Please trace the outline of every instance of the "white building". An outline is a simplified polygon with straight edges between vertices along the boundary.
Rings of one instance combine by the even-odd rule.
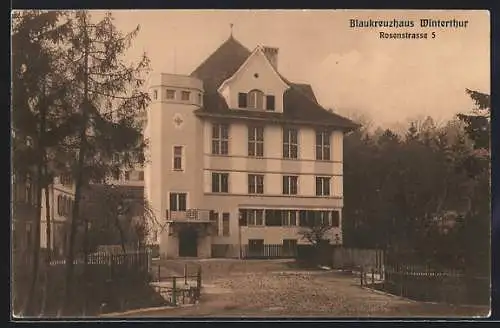
[[[258,46],[251,52],[231,36],[190,75],[158,74],[153,78],[150,88],[152,102],[148,111],[146,134],[149,139],[149,161],[145,168],[145,194],[158,218],[167,224],[158,235],[161,256],[168,258],[191,256],[195,257],[284,256],[294,252],[297,244],[307,243],[298,232],[308,219],[324,219],[333,226],[328,237],[332,243],[342,243],[343,169],[342,155],[343,135],[357,127],[353,122],[326,110],[318,103],[310,85],[291,83],[278,72],[278,49]]]

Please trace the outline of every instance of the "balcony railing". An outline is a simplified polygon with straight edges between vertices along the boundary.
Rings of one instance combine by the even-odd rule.
[[[210,210],[194,209],[188,209],[185,211],[177,211],[167,210],[167,221],[176,221],[197,222],[210,222]]]

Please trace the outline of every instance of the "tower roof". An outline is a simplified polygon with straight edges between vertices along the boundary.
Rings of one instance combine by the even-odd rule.
[[[217,89],[222,82],[232,76],[245,61],[252,52],[246,48],[231,35],[222,45],[218,48],[202,63],[191,73],[191,76],[198,78],[204,81],[204,87],[206,92],[209,93],[216,92]]]

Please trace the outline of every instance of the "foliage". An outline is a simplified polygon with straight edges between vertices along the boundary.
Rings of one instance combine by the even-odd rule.
[[[334,227],[326,221],[319,221],[309,223],[306,227],[304,227],[299,230],[299,234],[301,238],[306,240],[311,243],[314,247],[321,245],[321,243],[328,239],[327,233]]]
[[[453,257],[455,264],[465,261],[477,267],[480,261],[485,262],[488,256],[474,257],[470,254],[484,254],[489,248],[488,230],[489,214],[489,152],[477,151],[487,146],[483,140],[489,140],[489,128],[477,128],[474,122],[458,115],[459,120],[454,120],[438,127],[430,117],[423,121],[411,123],[405,135],[400,136],[389,130],[363,134],[356,132],[346,136],[344,143],[344,244],[351,247],[370,248],[394,248],[414,251],[425,259],[442,257],[438,261],[445,262],[444,257]],[[477,106],[477,111],[483,111],[483,118],[488,117],[484,112],[489,112],[489,96],[468,90],[467,91]],[[443,230],[443,218],[451,216],[457,218],[455,226]]]
[[[90,249],[95,251],[98,245],[121,245],[124,252],[129,249],[140,249],[148,243],[147,236],[154,230],[161,229],[160,225],[147,201],[142,194],[135,194],[127,193],[127,187],[123,187],[111,185],[101,185],[97,186],[91,186],[88,190],[90,199],[86,202],[86,206],[83,212],[83,216],[89,216],[88,220],[91,225],[89,232],[89,245]]]
[[[114,25],[112,15],[108,13],[100,20],[94,23],[88,11],[24,11],[14,13],[12,37],[13,51],[13,105],[12,118],[13,154],[15,172],[22,176],[36,177],[38,208],[35,220],[35,264],[38,260],[40,229],[40,209],[41,189],[51,183],[54,176],[64,173],[72,174],[76,183],[69,244],[67,252],[68,265],[66,287],[67,291],[71,286],[74,248],[78,227],[82,225],[79,206],[83,187],[93,182],[100,182],[120,168],[141,164],[146,143],[142,135],[143,116],[150,97],[142,90],[150,61],[144,54],[136,64],[124,62],[124,55],[139,31],[138,27],[128,34],[118,31]],[[37,279],[34,271],[33,290]],[[86,244],[86,232],[82,238]]]

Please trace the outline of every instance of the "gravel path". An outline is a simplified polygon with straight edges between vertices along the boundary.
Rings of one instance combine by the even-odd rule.
[[[193,306],[157,311],[150,311],[141,315],[149,317],[182,317],[187,316],[204,317],[208,316],[225,317],[266,317],[275,316],[298,317],[316,316],[327,317],[458,317],[485,316],[490,311],[486,308],[472,307],[456,307],[448,305],[422,303],[362,288],[355,277],[336,272],[326,271],[298,271],[288,270],[281,272],[235,272],[226,277],[218,277],[206,283],[206,288],[202,292],[202,298],[199,304]],[[135,314],[130,316],[137,317],[141,314]]]

